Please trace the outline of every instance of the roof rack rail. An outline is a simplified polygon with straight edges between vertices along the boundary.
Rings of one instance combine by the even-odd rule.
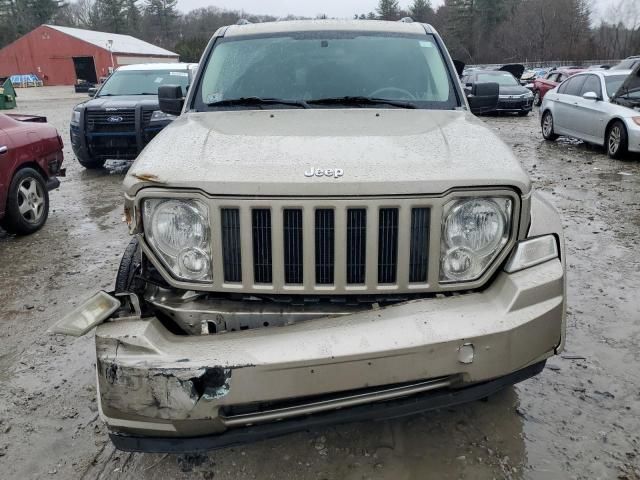
[[[414,23],[414,20],[410,17],[404,17],[399,20],[398,21],[398,22],[405,23]]]
[[[248,25],[252,23],[249,20],[242,18],[237,21],[236,25]]]

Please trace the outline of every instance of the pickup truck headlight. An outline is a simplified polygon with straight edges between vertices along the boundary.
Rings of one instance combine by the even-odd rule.
[[[81,113],[79,110],[73,110],[72,112],[71,119],[71,123],[74,124],[78,124],[80,123],[80,119]]]
[[[442,223],[440,282],[445,283],[451,283],[473,281],[480,277],[508,241],[511,229],[512,200],[504,197],[495,197],[491,198],[467,198],[452,201],[445,205]]]
[[[145,235],[148,242],[163,262],[177,278],[189,281],[208,281],[212,280],[211,263],[209,215],[208,208],[205,204],[197,200],[157,199],[146,199],[143,203],[143,223]]]
[[[151,121],[171,121],[178,117],[174,116],[176,115],[169,114],[164,112],[160,110],[157,110],[152,112]]]

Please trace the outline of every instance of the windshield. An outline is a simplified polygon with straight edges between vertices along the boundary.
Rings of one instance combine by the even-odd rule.
[[[402,36],[362,32],[300,32],[275,36],[219,39],[208,61],[196,98],[196,109],[222,108],[217,102],[249,98],[272,99],[311,102],[315,100],[361,97],[408,102],[418,108],[433,108],[448,109],[460,106],[446,65],[435,41],[431,35]],[[235,104],[231,107],[227,101],[224,108],[266,108],[264,104]],[[362,108],[372,104],[353,102],[339,105],[344,108]],[[331,108],[339,104],[326,103],[313,104],[312,108]],[[377,107],[398,108],[391,104],[373,104]]]
[[[189,82],[189,77],[187,72],[183,70],[139,70],[137,71],[117,71],[112,74],[105,83],[99,92],[98,96],[139,95],[157,95],[158,87],[162,85],[180,85],[183,90],[183,95],[186,94],[186,88]]]
[[[628,75],[616,75],[614,76],[605,76],[605,80],[607,92],[609,97],[612,97],[617,92],[624,82]]]
[[[515,78],[511,73],[506,72],[502,73],[481,73],[477,74],[477,83],[497,83],[501,86],[518,86],[519,84]]]

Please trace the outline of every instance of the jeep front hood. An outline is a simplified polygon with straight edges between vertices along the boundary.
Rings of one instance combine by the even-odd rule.
[[[530,180],[509,148],[478,119],[463,111],[408,110],[404,109],[346,109],[241,110],[184,114],[156,137],[139,156],[125,179],[125,191],[132,197],[139,189],[148,185],[198,189],[213,195],[309,196],[440,194],[457,187],[513,186],[522,192],[530,191]],[[344,176],[305,176],[312,169],[341,169]]]

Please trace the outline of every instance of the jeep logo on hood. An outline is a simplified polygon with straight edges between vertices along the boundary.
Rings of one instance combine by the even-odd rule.
[[[328,168],[329,169],[315,168],[311,167],[311,168],[303,173],[307,177],[329,177],[338,178],[343,177],[344,173],[343,169],[335,168],[336,169]]]

